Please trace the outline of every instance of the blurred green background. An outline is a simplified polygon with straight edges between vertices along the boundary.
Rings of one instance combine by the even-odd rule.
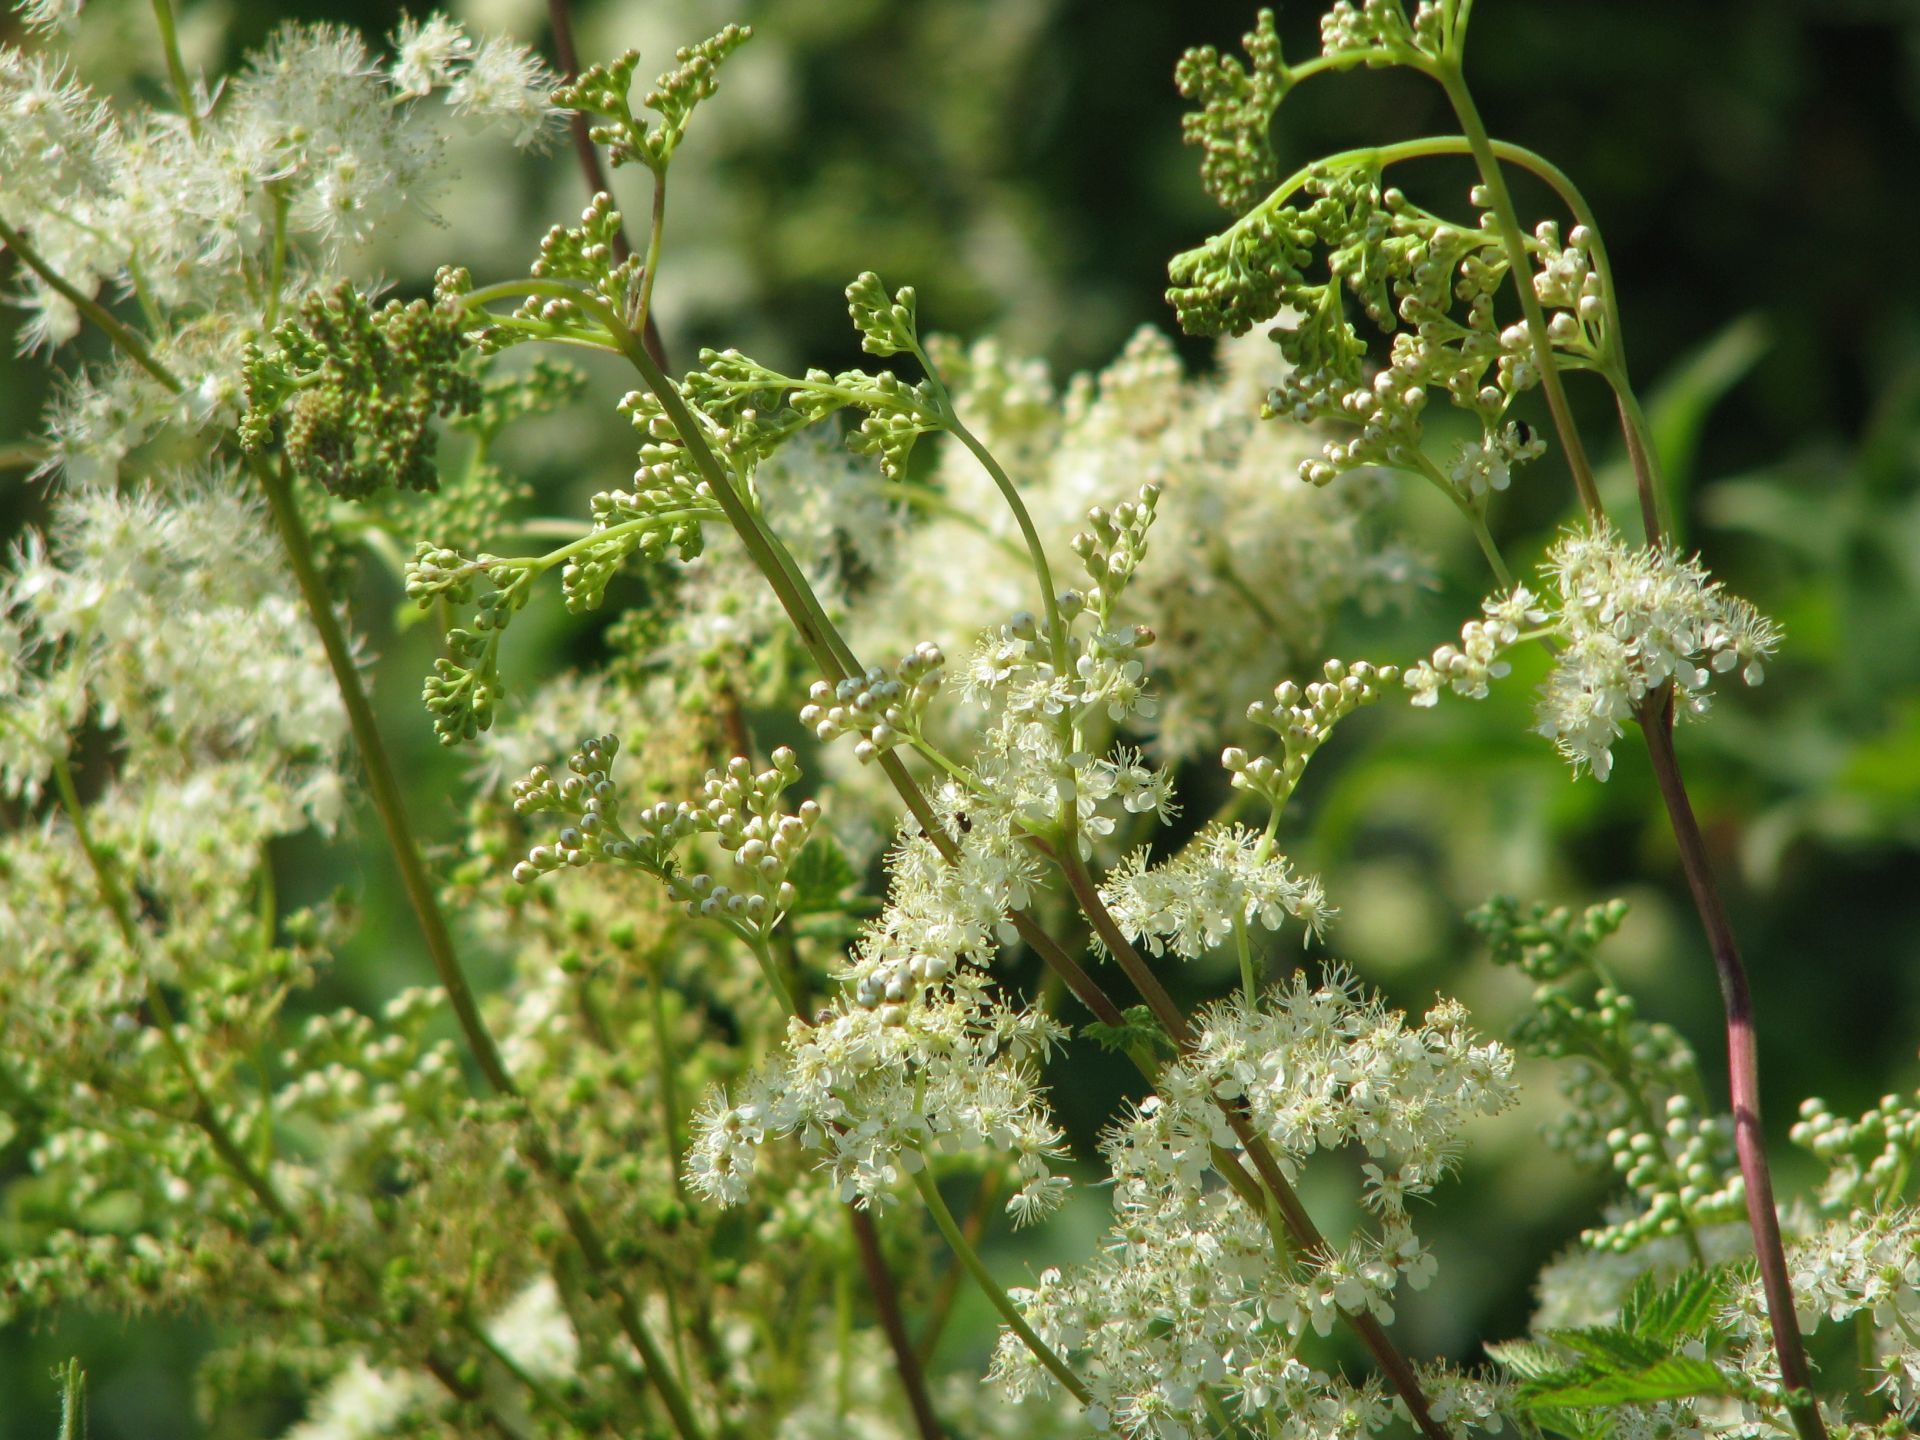
[[[1799,1097],[1821,1092],[1845,1110],[1914,1084],[1920,1028],[1920,287],[1912,278],[1920,226],[1920,5],[1903,0],[1576,4],[1485,0],[1476,8],[1469,74],[1491,130],[1552,157],[1586,190],[1611,246],[1633,374],[1654,408],[1692,544],[1789,637],[1762,691],[1729,695],[1680,745],[1754,978],[1768,1119],[1789,1195],[1805,1172],[1783,1142]],[[1142,0],[624,0],[583,4],[577,22],[588,59],[640,46],[648,69],[731,18],[757,26],[678,164],[659,306],[666,342],[682,364],[703,344],[737,344],[772,363],[853,364],[841,287],[862,268],[919,288],[923,324],[969,337],[994,333],[1068,371],[1104,363],[1139,324],[1166,325],[1163,263],[1219,221],[1180,138],[1171,67],[1185,45],[1235,45],[1251,6]],[[1318,759],[1290,845],[1344,910],[1334,948],[1408,1010],[1456,992],[1499,1034],[1526,998],[1509,976],[1491,973],[1459,917],[1495,888],[1579,903],[1624,893],[1636,908],[1614,956],[1652,1014],[1684,1029],[1723,1096],[1717,994],[1643,759],[1624,743],[1610,784],[1574,783],[1529,729],[1527,674],[1483,706],[1368,712]],[[1478,1340],[1524,1327],[1532,1271],[1590,1221],[1608,1186],[1538,1147],[1531,1114],[1485,1130],[1463,1183],[1441,1190],[1429,1219],[1442,1277],[1404,1316],[1410,1350],[1473,1357]],[[0,1335],[0,1440],[54,1433],[53,1362],[77,1351],[94,1370],[96,1435],[162,1439],[207,1433],[186,1399],[196,1326],[102,1319]],[[567,153],[473,178],[370,261],[410,287],[453,258],[483,277],[519,268],[539,235],[584,196]],[[1288,100],[1275,139],[1286,167],[1329,149],[1453,128],[1437,90],[1407,76],[1361,73],[1315,80]],[[416,699],[425,636],[392,632],[398,589],[372,574],[356,605],[385,664],[380,701],[424,830],[453,837],[461,770],[436,749]],[[1333,652],[1407,661],[1451,635],[1485,588],[1469,539],[1422,496],[1407,495],[1405,524],[1432,558],[1437,587],[1406,613],[1353,624]],[[215,71],[286,18],[339,20],[384,33],[399,11],[389,4],[245,3],[184,6],[188,50]],[[372,933],[413,934],[376,858],[291,845],[280,861],[294,903],[352,879]],[[521,457],[559,514],[631,468],[625,425],[609,420],[599,453],[526,447]],[[1497,517],[1511,554],[1535,554],[1568,515],[1564,472],[1552,456],[1528,474]],[[318,1004],[371,1000],[430,973],[404,940],[354,952]],[[100,2],[79,53],[138,91],[124,58],[150,48],[145,6]],[[44,388],[41,360],[16,360],[0,315],[0,453],[26,436]],[[472,0],[467,19],[542,39],[544,7],[533,0]],[[0,472],[0,529],[14,534],[44,500],[14,469]],[[1318,7],[1292,4],[1279,17],[1289,56],[1313,53]],[[1612,425],[1600,387],[1575,383],[1574,399],[1601,454]],[[591,637],[554,632],[543,663],[591,650]],[[1060,1087],[1080,1147],[1101,1120]],[[1551,1113],[1552,1076],[1531,1069],[1530,1106]],[[1005,1238],[996,1263],[1017,1270],[1032,1249]],[[1434,180],[1463,199],[1467,176],[1440,168]],[[990,1333],[980,1314],[962,1347]]]

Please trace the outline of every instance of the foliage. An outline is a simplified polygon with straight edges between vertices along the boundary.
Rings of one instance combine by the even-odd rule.
[[[1892,1432],[1920,1413],[1920,1213],[1907,1200],[1920,1106],[1895,1094],[1857,1120],[1810,1100],[1792,1137],[1827,1171],[1812,1203],[1772,1204],[1747,980],[1669,731],[1727,673],[1757,685],[1784,632],[1679,543],[1675,433],[1629,382],[1613,269],[1589,204],[1547,160],[1487,135],[1466,82],[1467,0],[1341,2],[1301,63],[1262,12],[1239,61],[1197,48],[1177,68],[1206,190],[1236,218],[1170,263],[1179,323],[1223,340],[1203,373],[1153,330],[1066,387],[1004,346],[923,333],[920,295],[863,271],[844,292],[851,335],[876,369],[776,364],[710,347],[676,377],[655,333],[691,114],[753,63],[737,25],[684,50],[634,108],[635,51],[560,85],[532,51],[437,15],[402,21],[383,53],[341,26],[288,26],[222,84],[191,73],[169,3],[152,8],[161,104],[111,99],[58,57],[106,16],[35,2],[30,48],[0,47],[0,239],[16,267],[29,349],[63,353],[33,461],[61,487],[0,578],[0,870],[2,1321],[183,1312],[211,1327],[197,1398],[209,1430],[428,1434],[1356,1436],[1552,1430],[1575,1438]],[[1725,997],[1731,1107],[1723,1113],[1678,1027],[1648,1019],[1615,970],[1627,909],[1490,901],[1469,918],[1495,965],[1532,984],[1509,1045],[1442,996],[1411,1013],[1323,951],[1284,964],[1274,934],[1319,947],[1367,918],[1315,858],[1379,735],[1459,724],[1493,735],[1417,784],[1454,788],[1501,747],[1519,667],[1541,680],[1533,726],[1594,782],[1633,771],[1614,749],[1638,732]],[[1621,1192],[1541,1274],[1528,1336],[1446,1357],[1415,1326],[1451,1305],[1434,1232],[1538,1059],[1565,1063],[1556,1148],[1617,1172]],[[450,187],[476,118],[522,149],[550,141],[563,111],[655,187],[645,238],[605,191],[511,266],[444,264],[427,299],[386,301],[365,249]],[[1462,133],[1349,148],[1280,177],[1275,112],[1314,76],[1366,67],[1437,85]],[[1423,551],[1400,539],[1407,476],[1460,520],[1497,589],[1430,659]],[[633,481],[572,498],[518,469],[600,404],[633,424]],[[1512,479],[1553,450],[1580,506],[1521,587],[1501,545],[1545,487]],[[287,887],[293,856],[335,834],[393,879],[402,909]],[[1595,469],[1565,381],[1585,375],[1617,405],[1626,464]],[[1465,218],[1385,175],[1430,160],[1476,167]],[[430,963],[433,982],[353,992],[353,954]],[[368,688],[421,671],[426,721],[376,713]],[[62,1370],[64,1435],[87,1429],[79,1361]],[[964,1281],[998,1320],[997,1341],[950,1314]],[[1032,1284],[1006,1285],[1000,1223],[1021,1231]],[[1863,739],[1856,763],[1897,777],[1898,735]],[[401,725],[454,758],[410,775]],[[615,405],[551,346],[634,386]],[[1489,702],[1477,721],[1429,711],[1444,688]],[[410,634],[381,628],[383,584],[409,601]],[[422,835],[431,795],[459,820],[447,844]],[[1507,186],[1523,171],[1550,197],[1534,219]],[[1759,712],[1747,733],[1791,737],[1802,720]]]

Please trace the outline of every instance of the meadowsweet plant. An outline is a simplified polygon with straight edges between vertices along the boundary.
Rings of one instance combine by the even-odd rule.
[[[1782,631],[1676,544],[1596,219],[1558,168],[1486,133],[1465,80],[1471,0],[1337,2],[1315,57],[1289,62],[1266,12],[1234,56],[1197,48],[1176,69],[1205,186],[1229,218],[1170,266],[1173,317],[1220,347],[1197,372],[1158,329],[1067,386],[1000,344],[939,336],[940,277],[855,276],[845,294],[861,367],[775,367],[732,348],[674,356],[657,324],[674,166],[752,32],[734,24],[671,55],[576,65],[564,3],[554,7],[559,65],[434,13],[373,39],[330,24],[285,27],[223,80],[188,69],[169,0],[142,12],[97,2],[26,4],[27,44],[0,48],[0,235],[25,346],[59,367],[34,453],[49,504],[0,577],[0,1098],[0,1322],[184,1310],[212,1327],[195,1394],[208,1425],[282,1424],[306,1440],[383,1435],[1339,1437],[1895,1435],[1920,1411],[1920,1218],[1907,1198],[1920,1101],[1893,1095],[1858,1120],[1809,1100],[1791,1136],[1827,1174],[1815,1195],[1777,1204],[1759,1112],[1751,997],[1674,751],[1672,724],[1761,679]],[[1455,998],[1396,995],[1338,960],[1342,896],[1298,860],[1311,762],[1369,709],[1488,697],[1523,651],[1545,657],[1536,726],[1587,786],[1644,743],[1727,1003],[1725,1040],[1696,1044],[1636,1005],[1607,959],[1626,909],[1490,901],[1470,918],[1491,961],[1534,989],[1517,1030],[1490,1034]],[[1613,1171],[1616,1197],[1541,1275],[1531,1331],[1432,1355],[1396,1336],[1396,1318],[1448,1286],[1423,1224],[1536,1061],[1572,1102],[1549,1136],[1566,1163]],[[476,127],[512,151],[571,144],[592,195],[510,273],[473,273],[453,232],[428,292],[395,294],[368,246],[447,187]],[[1336,614],[1408,605],[1427,564],[1391,519],[1403,479],[1438,489],[1486,557],[1489,598],[1431,655],[1327,656]],[[396,683],[363,597],[384,566],[436,643],[413,722],[464,761],[458,845],[423,846],[368,690]],[[1356,67],[1399,68],[1440,87],[1459,131],[1325,156],[1283,177],[1269,136],[1293,88]],[[558,414],[622,434],[633,468],[569,519],[539,516],[506,437]],[[277,856],[359,828],[383,845],[411,915],[363,918],[350,894],[292,909],[276,893]],[[163,103],[113,102],[65,58],[77,29],[150,23]],[[1566,393],[1581,371],[1614,393],[1639,513],[1606,513]],[[1563,465],[1576,518],[1519,579],[1488,517]],[[423,946],[436,980],[365,1007],[321,1000],[350,945]],[[593,666],[524,681],[553,610],[605,617]],[[1478,172],[1458,211],[1409,199],[1400,172],[1452,156]],[[963,1290],[993,1315],[997,1342],[941,1346]],[[86,1433],[79,1362],[48,1383],[64,1436]],[[651,214],[623,215],[606,177],[638,167]],[[1025,1230],[1027,1273],[982,1255],[999,1228]],[[609,414],[586,407],[590,366],[628,390]],[[1550,213],[1520,211],[1509,173],[1543,180]],[[1097,1145],[1077,1143],[1067,1110],[1105,1117]]]

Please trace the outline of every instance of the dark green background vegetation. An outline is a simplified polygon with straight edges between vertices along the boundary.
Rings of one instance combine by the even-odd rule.
[[[1480,0],[1468,70],[1491,130],[1552,157],[1586,189],[1612,250],[1633,374],[1655,407],[1692,543],[1731,584],[1785,624],[1788,639],[1763,691],[1730,695],[1680,745],[1754,976],[1769,1130],[1779,1151],[1800,1096],[1817,1091],[1847,1110],[1914,1083],[1920,1023],[1920,287],[1914,275],[1920,226],[1920,5],[1893,0],[1593,3]],[[738,6],[625,0],[580,8],[590,54],[662,34],[681,44],[739,17],[786,53],[787,88],[754,124],[727,124],[728,89],[693,127],[700,179],[675,210],[661,283],[667,342],[679,360],[710,342],[833,367],[855,356],[840,289],[861,268],[919,287],[925,324],[969,336],[999,331],[1068,370],[1103,363],[1139,324],[1167,325],[1163,263],[1218,222],[1180,138],[1171,66],[1187,44],[1231,45],[1253,16],[1243,4],[1092,0],[770,0]],[[1313,831],[1288,839],[1346,912],[1333,946],[1410,1010],[1439,990],[1463,994],[1495,1032],[1525,1003],[1509,977],[1491,975],[1459,915],[1501,884],[1578,904],[1624,892],[1637,909],[1619,945],[1646,1011],[1683,1027],[1723,1095],[1715,988],[1644,762],[1626,742],[1611,784],[1574,783],[1528,728],[1527,676],[1484,706],[1362,716],[1326,753],[1300,806]],[[1407,1314],[1410,1350],[1459,1354],[1525,1325],[1532,1269],[1588,1223],[1608,1186],[1538,1152],[1527,1115],[1484,1133],[1486,1162],[1440,1193],[1425,1226],[1439,1239],[1441,1278]],[[0,1440],[53,1434],[52,1361],[81,1352],[94,1372],[96,1435],[155,1439],[246,1431],[192,1419],[185,1362],[204,1338],[193,1324],[77,1318],[52,1332],[0,1335]],[[1405,75],[1317,78],[1284,106],[1275,142],[1287,167],[1327,150],[1453,128],[1437,90]],[[281,858],[289,896],[360,887],[366,936],[318,1005],[370,1000],[428,973],[378,859],[296,844]],[[425,829],[452,838],[460,770],[437,752],[412,690],[420,638],[390,632],[398,592],[372,574],[355,606],[384,654],[381,702]],[[1434,559],[1439,588],[1406,613],[1353,628],[1335,652],[1409,661],[1450,635],[1484,587],[1471,546],[1443,512],[1409,495],[1405,520]],[[1525,475],[1497,518],[1513,554],[1535,554],[1570,512],[1564,469],[1553,455]],[[520,185],[504,266],[582,197],[563,151]],[[284,16],[390,27],[391,5],[244,3],[230,11],[231,59]],[[18,360],[0,355],[0,449],[24,437],[43,388],[40,359]],[[624,470],[625,425],[608,415],[597,483],[533,464],[561,514]],[[392,266],[404,285],[472,249],[457,207]],[[0,524],[17,529],[43,504],[16,471],[0,472]],[[1595,453],[1614,458],[1603,391],[1574,382]],[[1290,5],[1280,17],[1290,56],[1312,53],[1317,6]],[[1467,172],[1441,164],[1415,183],[1462,212]],[[1100,1121],[1080,1086],[1057,1084],[1080,1144]],[[591,655],[593,635],[553,635],[552,655]],[[1538,1068],[1525,1074],[1543,1115],[1553,1082]],[[998,1252],[1005,1268],[1036,1252],[1026,1235]],[[985,1317],[953,1345],[984,1345]],[[1785,1191],[1805,1172],[1784,1157]]]

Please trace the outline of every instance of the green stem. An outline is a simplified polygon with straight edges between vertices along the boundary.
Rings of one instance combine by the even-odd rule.
[[[12,251],[47,285],[71,304],[143,369],[170,392],[178,394],[185,388],[184,383],[153,355],[145,340],[97,302],[80,291],[51,268],[19,231],[0,218],[0,246]]]
[[[665,1006],[660,960],[657,954],[650,953],[646,962],[650,1025],[656,1058],[663,1131],[668,1140],[673,1182],[676,1194],[683,1206],[692,1206],[682,1167],[686,1144],[681,1107]]]
[[[654,176],[649,243],[644,261],[637,315],[635,323],[644,329],[651,319],[651,303],[663,241],[667,181],[666,170],[662,168]]]
[[[914,352],[932,382],[945,427],[970,451],[992,479],[1012,513],[1023,538],[1041,595],[1054,671],[1066,677],[1070,672],[1066,625],[1060,613],[1057,594],[1043,546],[1028,509],[1005,470],[957,414],[950,397],[930,359],[916,343]]]
[[[1568,404],[1539,301],[1533,289],[1531,264],[1512,200],[1496,152],[1457,64],[1431,71],[1445,91],[1466,136],[1489,199],[1489,204],[1529,333],[1543,389],[1583,506],[1593,516],[1604,514],[1592,472]]]
[[[262,487],[312,621],[318,631],[368,777],[370,793],[395,862],[403,888],[424,937],[435,972],[446,992],[459,1026],[489,1087],[503,1096],[518,1094],[454,951],[451,936],[420,855],[388,755],[331,597],[313,562],[311,546],[286,473],[257,455],[249,457],[251,468]]]
[[[942,1234],[960,1262],[969,1272],[987,1299],[1040,1363],[1083,1405],[1092,1403],[1090,1394],[1061,1357],[1032,1330],[1007,1293],[995,1280],[961,1230],[942,1197],[923,1156],[923,1163],[913,1176],[914,1182]]]
[[[957,1264],[947,1269],[929,1306],[917,1351],[923,1365],[931,1363],[957,1293],[961,1266]],[[999,1193],[1003,1176],[1000,1165],[995,1163],[982,1175],[973,1204],[962,1227],[963,1233],[970,1243],[975,1243],[984,1231],[988,1211]]]
[[[146,1000],[165,1049],[186,1085],[192,1100],[193,1123],[202,1130],[220,1158],[280,1225],[296,1236],[301,1233],[300,1223],[265,1173],[259,1170],[221,1118],[178,1032],[178,1026],[162,987],[148,967],[146,938],[133,915],[131,901],[108,859],[95,842],[66,756],[54,760],[52,776],[100,895],[134,961],[142,968]]]
[[[277,322],[283,286],[287,245],[288,196],[282,187],[276,185],[270,188],[273,199],[273,236],[265,303],[264,326],[270,331]]]
[[[169,77],[192,137],[199,138],[200,122],[193,103],[192,93],[179,48],[175,21],[170,0],[152,0],[152,7],[161,38]]]
[[[1234,931],[1243,992],[1247,1006],[1251,1011],[1258,1003],[1258,987],[1247,924],[1244,915],[1235,917]]]
[[[486,1025],[453,947],[451,936],[413,836],[400,791],[331,598],[313,562],[311,548],[286,473],[255,454],[249,463],[262,486],[311,618],[320,635],[369,780],[369,787],[403,886],[427,944],[429,955],[463,1034],[488,1086],[501,1097],[522,1098]],[[645,1327],[630,1292],[613,1278],[617,1273],[603,1240],[576,1196],[536,1120],[529,1113],[524,1133],[528,1154],[559,1192],[562,1211],[593,1275],[607,1278],[615,1290],[619,1318],[683,1440],[698,1440],[703,1433],[661,1350]]]
[[[1600,371],[1613,390],[1639,497],[1645,538],[1649,545],[1657,545],[1669,537],[1678,538],[1666,484],[1660,472],[1657,452],[1651,443],[1649,426],[1637,396],[1626,379],[1623,358]]]

